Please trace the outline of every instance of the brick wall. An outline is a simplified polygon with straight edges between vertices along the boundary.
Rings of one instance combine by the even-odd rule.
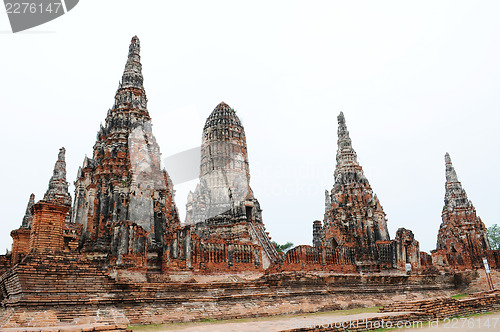
[[[11,237],[13,238],[12,251],[12,264],[18,263],[22,258],[26,256],[29,250],[29,246],[31,230],[27,228],[20,228],[11,232]]]
[[[40,201],[33,206],[33,217],[30,241],[29,246],[30,250],[41,252],[53,252],[62,251],[64,243],[63,237],[64,221],[70,207],[62,205],[49,203],[49,202]]]
[[[117,323],[124,321],[134,324],[150,324],[177,321],[189,321],[207,318],[224,319],[343,309],[350,307],[371,306],[393,301],[394,297],[419,294],[426,296],[439,294],[454,289],[453,276],[438,276],[310,274],[295,272],[264,275],[258,279],[233,282],[228,278],[213,282],[199,283],[192,279],[181,282],[170,282],[165,278],[155,278],[147,275],[135,281],[111,278],[101,267],[90,262],[84,256],[64,254],[44,254],[40,255],[30,255],[0,278],[0,284],[4,308],[14,310],[8,316],[0,317],[0,323],[4,321],[3,326],[23,326],[26,315],[41,317],[39,323],[35,319],[31,324],[48,324],[46,312],[50,311],[50,319],[62,324],[77,324],[84,320],[98,322],[97,318],[106,316],[110,322]]]
[[[462,299],[445,298],[441,298],[426,300],[406,302],[398,302],[383,307],[379,312],[418,312],[425,313],[429,318],[436,319],[440,319],[457,316],[461,316],[478,313],[483,313],[491,311],[496,311],[500,310],[500,290],[475,294]]]
[[[11,264],[11,256],[10,254],[8,255],[0,255],[0,276],[4,273],[10,268]]]
[[[351,248],[339,247],[332,249],[324,247],[313,247],[305,245],[301,245],[289,250],[285,255],[283,264],[276,264],[272,266],[270,271],[276,272],[281,271],[332,271],[355,272],[357,267],[354,264],[355,250]]]

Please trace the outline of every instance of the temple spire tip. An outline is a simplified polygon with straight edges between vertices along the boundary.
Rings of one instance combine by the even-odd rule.
[[[445,163],[447,164],[451,164],[452,162],[451,163],[451,158],[448,152],[446,152],[445,155]]]
[[[341,111],[338,116],[337,119],[338,119],[338,123],[341,124],[345,124],[345,117],[343,112]]]
[[[43,201],[53,203],[71,206],[71,197],[68,190],[68,184],[66,180],[66,172],[65,153],[66,151],[64,147],[59,149],[58,158],[55,164],[53,174],[49,182],[48,188],[44,196]]]
[[[445,157],[446,177],[447,183],[458,182],[459,182],[458,179],[456,172],[452,163],[451,158],[448,152],[446,152]]]
[[[221,101],[216,107],[216,109],[220,109],[229,108],[230,110],[230,106],[226,103],[223,101]]]
[[[59,150],[58,159],[58,161],[65,161],[65,155],[66,149],[63,147],[62,146]]]
[[[31,228],[33,217],[31,210],[35,202],[35,195],[32,193],[30,196],[28,204],[26,209],[25,216],[24,216],[22,221],[21,228]]]
[[[359,167],[357,160],[357,156],[352,146],[352,142],[349,135],[349,132],[346,125],[345,118],[343,112],[340,112],[338,119],[338,129],[337,133],[338,135],[337,146],[338,146],[336,159],[337,163],[334,175],[336,180],[340,174],[347,173],[351,172],[351,167]],[[362,171],[360,171],[360,179],[365,177],[361,175]]]
[[[133,36],[129,47],[128,56],[122,76],[122,78],[119,82],[118,88],[115,94],[115,101],[113,106],[108,115],[111,115],[116,109],[130,107],[141,109],[147,112],[147,99],[144,87],[144,78],[142,72],[142,68],[140,52],[140,42],[138,36]],[[130,90],[134,90],[133,94]]]

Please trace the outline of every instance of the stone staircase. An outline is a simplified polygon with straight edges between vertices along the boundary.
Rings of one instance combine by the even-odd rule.
[[[266,233],[264,228],[262,224],[258,224],[254,222],[250,222],[251,227],[254,234],[257,239],[264,250],[267,256],[272,263],[278,262],[281,259],[273,244],[271,242],[268,235]]]

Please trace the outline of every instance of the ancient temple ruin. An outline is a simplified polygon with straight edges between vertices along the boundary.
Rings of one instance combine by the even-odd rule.
[[[336,159],[337,163],[334,174],[335,182],[333,189],[326,196],[325,206],[326,208],[321,235],[321,241],[324,246],[334,249],[339,245],[357,249],[357,260],[376,261],[379,255],[377,247],[377,242],[390,240],[385,213],[376,195],[375,195],[358,162],[356,153],[353,148],[343,113],[338,116],[338,147]]]
[[[457,268],[468,268],[481,267],[483,263],[481,258],[492,255],[485,225],[477,215],[476,210],[459,181],[451,160],[450,156],[447,152],[445,155],[446,177],[444,205],[442,212],[442,222],[438,233],[436,249],[432,255],[434,263],[441,266],[449,266]],[[495,258],[491,256],[490,261],[495,262]]]
[[[147,99],[143,84],[142,66],[140,60],[140,43],[138,38],[134,37],[131,42],[123,75],[115,95],[113,108],[108,111],[105,123],[98,132],[92,158],[85,157],[82,167],[78,171],[75,185],[76,189],[72,222],[83,226],[79,245],[83,251],[106,257],[113,263],[132,266],[152,264],[159,267],[165,244],[165,235],[172,232],[174,228],[179,226],[178,212],[174,202],[172,184],[166,171],[161,169],[161,157],[160,150],[152,131],[152,124],[147,108]]]
[[[71,197],[68,191],[68,185],[66,178],[65,149],[61,148],[46,192],[42,200],[35,203],[35,195],[31,194],[25,214],[19,229],[12,231],[11,235],[13,239],[12,256],[12,265],[19,262],[30,253],[51,253],[64,251],[68,251],[76,249],[77,240],[75,238],[75,233],[70,231],[75,227],[71,227],[69,222],[71,206]]]
[[[398,230],[395,241],[390,239],[387,227],[387,219],[382,207],[365,176],[362,168],[357,161],[357,155],[352,146],[352,142],[346,124],[344,115],[341,111],[338,119],[336,167],[334,173],[335,184],[331,192],[325,191],[325,212],[323,222],[316,220],[313,224],[313,247],[307,246],[298,246],[287,253],[285,261],[285,269],[296,269],[300,267],[307,269],[323,270],[364,271],[378,271],[385,269],[401,268],[410,263],[414,269],[420,268],[419,242],[415,240],[412,232],[403,228]]]
[[[233,250],[242,251],[257,266],[268,267],[271,263],[276,262],[279,258],[275,248],[271,243],[262,220],[262,210],[250,186],[250,174],[245,132],[244,128],[235,111],[222,101],[213,111],[207,119],[203,131],[201,151],[200,182],[194,192],[190,192],[188,197],[186,223],[193,226],[193,231],[200,239],[220,241],[214,245],[224,252],[230,251],[229,257],[225,252],[221,261],[226,261],[233,266]]]
[[[55,324],[74,324],[84,315],[101,319],[104,311],[110,320],[123,320],[129,323],[152,323],[209,318],[247,317],[303,311],[332,310],[333,294],[353,293],[366,299],[381,291],[397,295],[412,290],[416,292],[439,292],[455,288],[455,274],[459,270],[480,268],[482,257],[487,257],[493,269],[500,267],[500,251],[490,250],[485,227],[458,180],[448,153],[446,157],[446,194],[436,250],[431,255],[420,251],[418,242],[411,230],[399,228],[393,240],[389,235],[386,216],[357,159],[343,113],[338,116],[337,151],[333,189],[325,193],[325,219],[313,221],[313,245],[300,245],[283,254],[277,252],[265,228],[261,207],[250,185],[250,169],[244,128],[234,109],[222,101],[207,117],[202,136],[199,185],[189,194],[185,224],[181,223],[174,199],[174,188],[166,169],[161,168],[160,149],[153,134],[143,81],[139,38],[132,37],[125,68],[113,104],[98,132],[92,158],[86,157],[77,172],[74,202],[69,193],[66,177],[65,148],[60,149],[44,198],[36,203],[32,193],[19,228],[11,232],[13,240],[12,252],[0,257],[0,300],[6,311],[0,311],[0,328],[25,326],[27,314],[37,317],[28,323],[43,324],[49,320]],[[412,276],[405,273],[409,266],[412,270]],[[254,279],[242,279],[249,274]]]

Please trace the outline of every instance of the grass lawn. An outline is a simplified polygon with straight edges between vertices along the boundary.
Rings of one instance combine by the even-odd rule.
[[[453,299],[461,299],[469,296],[469,294],[457,294],[450,297]]]

